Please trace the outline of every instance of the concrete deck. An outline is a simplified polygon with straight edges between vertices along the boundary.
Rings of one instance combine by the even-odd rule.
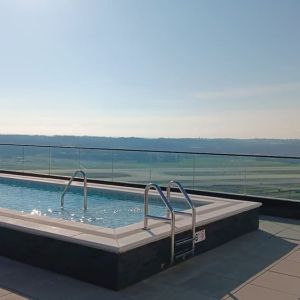
[[[300,300],[300,220],[294,220],[264,216],[260,217],[260,229],[236,239],[210,251],[194,258],[119,292],[111,291],[64,276],[0,257],[0,300],[23,299],[119,299],[133,300],[137,299],[150,300],[161,299],[200,299],[204,300],[225,299],[261,300],[269,299]]]

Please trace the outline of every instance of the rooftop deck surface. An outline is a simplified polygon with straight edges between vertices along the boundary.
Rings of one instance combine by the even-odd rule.
[[[61,275],[20,263],[0,256],[0,300],[23,299],[107,299],[116,300],[121,299],[128,300],[141,299],[145,300],[166,299],[201,299],[205,300],[224,299],[263,300],[267,299],[300,300],[300,220],[295,220],[265,216],[260,216],[260,229],[252,232],[164,271],[130,287],[118,292],[108,290]]]

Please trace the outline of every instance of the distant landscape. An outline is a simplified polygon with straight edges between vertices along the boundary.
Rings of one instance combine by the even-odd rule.
[[[42,136],[38,135],[34,136],[28,135],[0,135],[0,143],[32,144],[43,145],[72,146],[93,147],[116,148],[155,150],[185,151],[200,152],[223,153],[250,154],[293,156],[300,156],[300,139],[295,139],[222,139],[183,138],[158,138],[154,139],[129,137],[130,138],[116,137],[71,136]]]
[[[182,151],[198,153],[226,153],[274,155],[300,157],[300,140],[282,140],[260,139],[241,140],[235,139],[173,139],[163,138],[157,139],[127,138],[60,136],[51,136],[0,135],[0,142],[0,170],[71,176],[76,169],[84,169],[89,177],[107,181],[147,184],[151,181],[165,186],[169,180],[179,180],[186,188],[193,189],[262,196],[287,199],[300,200],[300,159],[288,158],[250,157],[202,154],[122,151],[109,149],[132,149]],[[51,148],[47,147],[43,148],[28,146],[10,146],[1,144],[8,144],[53,145],[58,147]],[[59,146],[95,147],[106,148],[101,150],[96,149],[60,148]]]

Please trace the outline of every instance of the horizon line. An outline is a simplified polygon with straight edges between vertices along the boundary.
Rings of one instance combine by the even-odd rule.
[[[284,138],[258,137],[248,137],[244,138],[232,137],[154,137],[132,136],[107,136],[85,135],[80,135],[58,134],[53,134],[49,135],[45,134],[28,134],[10,133],[8,134],[4,133],[0,133],[0,136],[18,136],[39,137],[50,137],[48,138],[55,137],[80,137],[85,138],[83,137],[98,138],[104,138],[121,139],[119,138],[128,139],[145,139],[149,140],[154,139],[169,139],[178,140],[182,139],[205,140],[226,140],[224,139],[231,140],[287,140],[291,141],[296,140],[300,140],[300,136],[299,138]]]

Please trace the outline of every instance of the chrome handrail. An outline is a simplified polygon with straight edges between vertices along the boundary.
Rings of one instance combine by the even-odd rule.
[[[152,219],[165,221],[170,222],[171,228],[171,255],[170,262],[172,265],[174,261],[175,241],[175,217],[174,210],[158,185],[151,183],[150,183],[145,187],[144,198],[144,230],[148,229],[148,219]],[[157,216],[149,215],[149,193],[150,189],[155,189],[158,193],[161,199],[167,208],[168,211],[171,215],[171,217],[161,217]]]
[[[71,184],[79,172],[80,173],[81,173],[83,177],[84,185],[83,184],[84,194],[84,210],[87,210],[87,177],[86,173],[82,170],[76,170],[73,175],[70,179],[63,192],[61,198],[61,208],[65,207],[64,206],[64,197],[69,188],[70,188]]]
[[[170,204],[171,198],[171,188],[173,187],[177,187],[184,196],[184,197],[186,201],[189,205],[192,211],[192,213],[182,212],[174,210],[174,214],[190,215],[192,218],[192,234],[193,238],[192,249],[193,256],[195,251],[196,231],[196,210],[194,205],[192,201],[187,193],[183,187],[179,182],[173,180],[169,182],[167,188],[167,199]]]

